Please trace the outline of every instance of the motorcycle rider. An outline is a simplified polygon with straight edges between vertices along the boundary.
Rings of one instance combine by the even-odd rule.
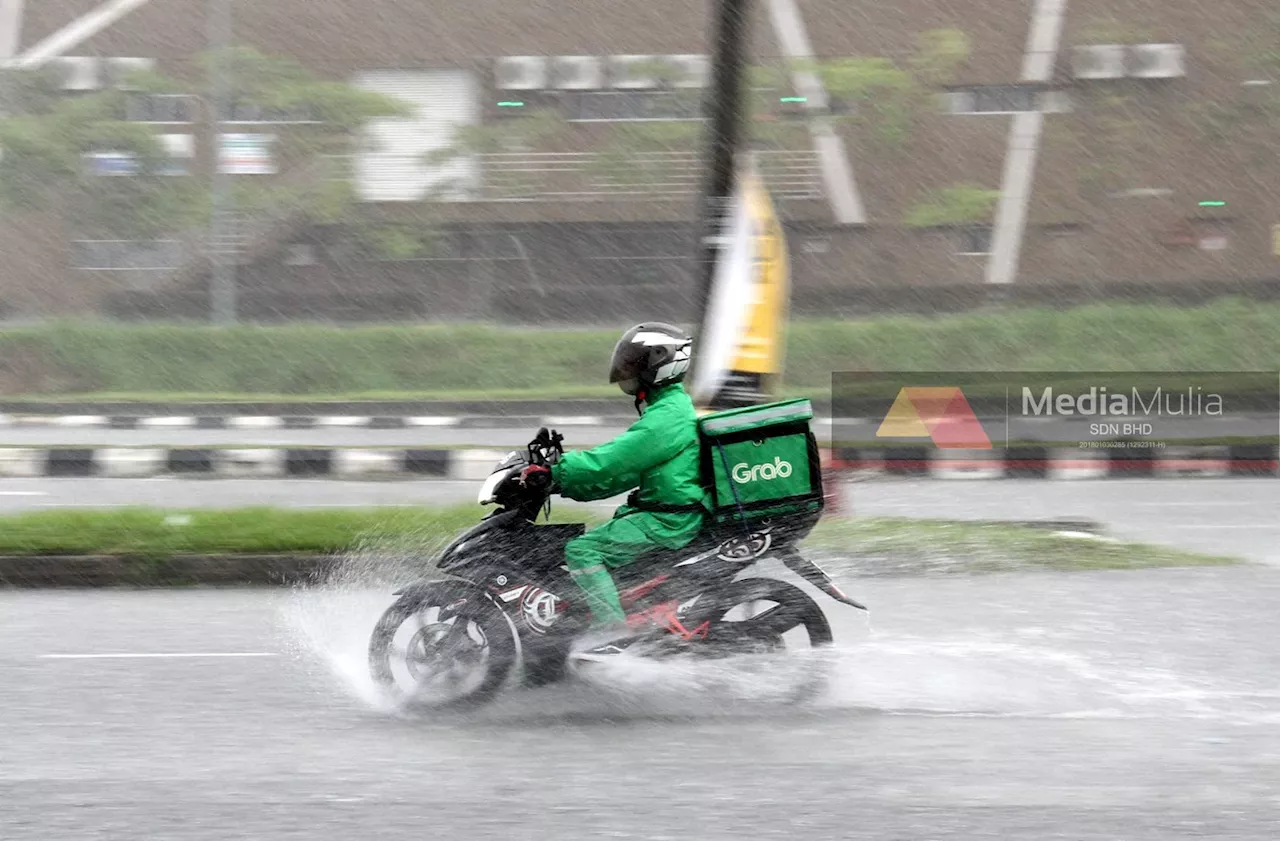
[[[710,502],[700,479],[697,417],[692,400],[681,384],[690,363],[691,338],[682,329],[666,323],[645,322],[626,330],[613,351],[609,379],[634,399],[639,418],[617,438],[591,449],[566,452],[553,467],[531,466],[522,471],[521,482],[534,485],[550,482],[553,491],[576,501],[598,500],[633,490],[608,522],[567,543],[565,552],[568,569],[585,596],[593,621],[585,649],[573,655],[578,659],[599,660],[622,652],[637,636],[629,629],[610,570],[627,565],[644,552],[655,549],[676,550],[689,544],[701,531]]]

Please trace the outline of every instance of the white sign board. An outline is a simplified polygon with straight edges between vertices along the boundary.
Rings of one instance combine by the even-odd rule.
[[[271,148],[276,138],[270,134],[223,134],[220,136],[219,167],[220,173],[234,175],[271,175],[277,172]]]

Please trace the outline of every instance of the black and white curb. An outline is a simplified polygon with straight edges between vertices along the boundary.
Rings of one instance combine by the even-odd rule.
[[[488,476],[493,466],[507,451],[484,450],[313,448],[284,449],[270,448],[218,449],[190,448],[4,448],[0,450],[0,478],[69,477],[136,478],[158,476],[177,476],[223,478],[366,478],[383,477],[479,480]]]
[[[477,481],[485,478],[508,450],[485,449],[249,448],[0,448],[0,477],[17,478],[60,477],[132,478],[158,476],[179,476],[221,478],[433,478]],[[1023,479],[1061,480],[1115,478],[1228,477],[1280,476],[1280,454],[1273,445],[1239,445],[1228,447],[1171,448],[1161,451],[1019,450],[1014,456],[1002,451],[932,451],[907,448],[873,452],[845,450],[823,451],[823,463],[829,472],[850,478]]]
[[[364,429],[457,428],[498,428],[527,427],[535,430],[539,427],[626,426],[635,420],[634,415],[603,416],[472,415],[372,416],[340,415],[233,415],[125,416],[103,415],[38,415],[0,414],[0,426],[115,429],[122,430],[151,429],[242,429],[246,430],[359,428]]]

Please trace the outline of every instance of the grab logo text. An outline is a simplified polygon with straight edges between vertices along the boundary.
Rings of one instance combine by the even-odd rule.
[[[743,484],[759,480],[769,480],[789,477],[792,473],[792,466],[790,462],[784,461],[779,457],[775,457],[773,463],[758,464],[753,466],[744,462],[733,465],[732,476],[736,483]]]

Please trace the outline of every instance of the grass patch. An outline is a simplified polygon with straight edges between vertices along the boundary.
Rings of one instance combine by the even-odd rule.
[[[0,393],[51,398],[182,400],[279,399],[394,399],[539,398],[617,396],[602,380],[618,329],[556,330],[475,325],[400,325],[347,328],[316,324],[221,327],[162,324],[131,325],[71,322],[0,330]],[[1065,309],[1032,308],[939,317],[891,316],[852,321],[808,320],[792,323],[788,333],[787,388],[793,393],[828,389],[833,370],[969,371],[1032,370],[1051,371],[1219,371],[1280,369],[1280,304],[1223,300],[1198,308],[1109,304]]]
[[[247,554],[325,554],[346,551],[369,541],[407,539],[444,542],[476,522],[482,512],[477,505],[447,507],[390,507],[312,510],[262,507],[218,510],[167,510],[140,508],[63,510],[27,513],[0,518],[0,555],[113,555],[161,559],[178,555]],[[563,505],[553,507],[553,521],[570,522],[592,519],[581,510]]]
[[[832,519],[821,522],[810,536],[806,546],[830,556],[860,574],[979,573],[1022,571],[1032,569],[1065,570],[1135,569],[1159,567],[1232,565],[1242,562],[1237,558],[1205,554],[1166,546],[1081,536],[1066,536],[1047,529],[1015,525],[960,521],[875,518],[871,519]]]
[[[371,542],[404,540],[419,545],[440,545],[477,521],[481,509],[471,505],[441,508],[399,507],[318,510],[267,508],[173,511],[146,508],[65,510],[28,513],[0,518],[0,555],[113,555],[158,560],[184,555],[249,554],[327,554],[343,552]],[[857,573],[990,572],[1031,569],[1125,569],[1167,566],[1238,564],[1238,560],[1152,545],[1063,537],[1042,529],[1011,525],[906,519],[832,519],[819,523],[805,545],[848,563]],[[593,511],[569,504],[552,508],[555,522],[600,521]]]
[[[294,510],[267,507],[224,510],[168,511],[144,508],[125,508],[108,511],[90,510],[62,510],[21,514],[0,519],[0,555],[64,555],[87,554],[124,555],[160,558],[181,554],[327,553],[345,550],[366,536],[388,534],[451,533],[475,521],[473,510],[405,508]]]

